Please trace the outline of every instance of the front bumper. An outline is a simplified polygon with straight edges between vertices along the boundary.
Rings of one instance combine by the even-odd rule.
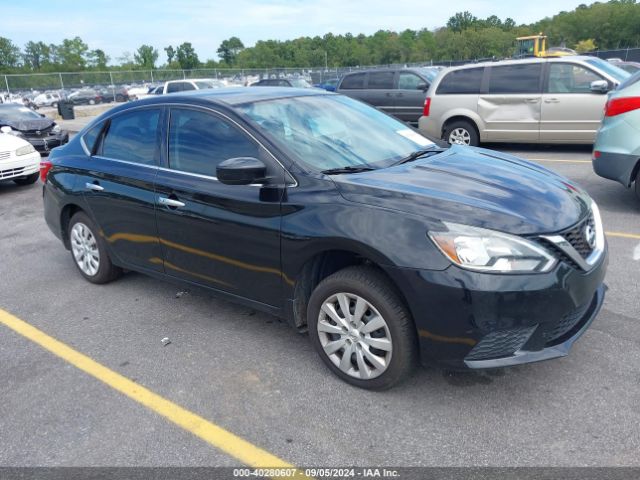
[[[42,154],[48,154],[50,150],[54,148],[68,143],[69,139],[69,135],[67,131],[61,131],[59,134],[46,136],[47,137],[29,136],[24,136],[25,140],[32,144],[37,151]]]
[[[545,360],[567,355],[572,345],[584,332],[597,315],[604,300],[605,287],[603,283],[608,261],[608,253],[606,248],[597,264],[588,272],[580,271],[562,262],[550,273],[527,275],[509,275],[478,273],[451,266],[443,271],[429,271],[393,267],[386,270],[406,297],[418,331],[422,363],[426,364],[434,360],[451,368],[495,368]]]
[[[8,180],[23,177],[35,173],[39,171],[40,158],[40,154],[36,152],[32,152],[32,153],[15,157],[7,161],[0,161],[0,180]]]

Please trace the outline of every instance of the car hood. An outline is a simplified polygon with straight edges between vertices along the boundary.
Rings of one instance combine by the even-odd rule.
[[[337,175],[332,177],[343,197],[350,201],[392,209],[426,217],[432,225],[447,221],[497,230],[522,235],[558,232],[574,225],[586,215],[590,207],[590,200],[587,194],[568,180],[538,165],[507,154],[471,147],[453,146],[441,154],[393,167],[356,174]]]
[[[29,144],[26,140],[24,140],[11,134],[0,133],[0,151],[3,152],[8,151],[12,151]]]
[[[45,130],[53,126],[54,122],[51,118],[41,118],[39,119],[35,118],[31,120],[19,120],[13,121],[9,119],[1,119],[0,124],[9,126],[13,129],[25,132],[28,131]]]

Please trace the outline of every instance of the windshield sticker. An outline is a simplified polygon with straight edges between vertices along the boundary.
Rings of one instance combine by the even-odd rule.
[[[421,146],[427,146],[432,145],[432,142],[428,140],[419,134],[412,130],[408,129],[398,130],[397,129],[396,133],[408,139]]]

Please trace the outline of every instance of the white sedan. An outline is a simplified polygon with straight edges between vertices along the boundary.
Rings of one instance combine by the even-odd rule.
[[[19,185],[29,185],[35,183],[39,177],[40,155],[30,143],[3,130],[8,127],[3,127],[0,133],[0,181],[5,180],[12,180]]]

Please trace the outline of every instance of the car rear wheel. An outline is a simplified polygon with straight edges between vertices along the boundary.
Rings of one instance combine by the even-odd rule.
[[[78,269],[85,279],[92,283],[99,284],[107,283],[119,277],[123,271],[119,268],[112,264],[105,247],[104,240],[97,234],[98,230],[90,218],[84,212],[78,212],[72,218],[69,224],[68,234],[71,248],[71,254]]]
[[[354,266],[337,272],[323,280],[312,293],[307,310],[310,336],[314,347],[326,365],[338,376],[346,382],[361,388],[376,390],[387,389],[409,376],[416,363],[418,347],[415,328],[408,310],[392,284],[382,273],[372,267]]]
[[[36,173],[23,177],[13,179],[14,183],[21,186],[24,186],[33,184],[38,180],[39,176],[39,172],[36,172]]]
[[[472,146],[479,146],[479,136],[474,126],[470,122],[462,120],[452,122],[446,126],[444,133],[443,138],[447,143]]]
[[[635,193],[638,200],[640,200],[640,169],[639,169],[636,175],[635,184]]]

